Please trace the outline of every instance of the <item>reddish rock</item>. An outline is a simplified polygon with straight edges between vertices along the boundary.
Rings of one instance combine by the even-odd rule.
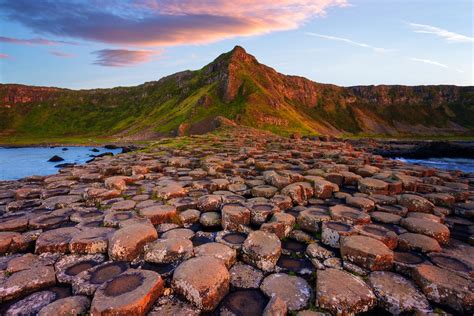
[[[132,261],[141,253],[146,243],[157,239],[157,231],[152,225],[144,224],[132,224],[119,229],[109,238],[108,253],[109,257],[114,260]]]
[[[362,236],[355,235],[344,237],[341,242],[341,255],[344,260],[347,260],[372,271],[379,270],[390,270],[392,267],[394,256],[392,251],[382,242],[373,238]]]

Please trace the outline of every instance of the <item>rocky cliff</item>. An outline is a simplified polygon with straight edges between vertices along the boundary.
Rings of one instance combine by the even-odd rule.
[[[305,134],[358,135],[386,135],[399,136],[422,135],[472,135],[474,131],[474,87],[441,86],[407,86],[393,85],[341,87],[333,85],[317,83],[302,77],[284,75],[258,62],[256,58],[237,46],[198,71],[186,71],[135,87],[85,90],[74,90],[16,85],[0,85],[0,132],[4,135],[24,135],[34,137],[74,135],[88,136],[107,135],[119,135],[126,138],[147,138],[161,135],[195,133],[208,130],[214,118],[222,116],[241,124],[264,129],[283,134],[299,133]]]

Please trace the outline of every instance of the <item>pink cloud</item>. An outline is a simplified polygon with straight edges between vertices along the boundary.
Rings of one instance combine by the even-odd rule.
[[[69,58],[74,57],[74,54],[58,51],[49,51],[50,54],[58,57]]]
[[[5,59],[10,58],[10,56],[6,54],[0,53],[0,59]]]
[[[98,0],[90,2],[75,1],[71,6],[71,0],[46,0],[33,2],[28,0],[5,0],[0,7],[11,20],[19,22],[37,32],[98,42],[113,44],[140,46],[165,46],[185,44],[202,44],[239,36],[252,36],[297,28],[313,17],[323,15],[329,7],[348,5],[346,0],[233,0],[128,0],[107,2]]]
[[[0,36],[0,42],[23,45],[52,45],[65,44],[76,45],[75,43],[64,41],[59,41],[51,40],[40,38],[27,39],[23,39],[8,37]]]
[[[97,58],[94,64],[103,66],[114,67],[120,67],[129,66],[141,63],[150,61],[154,55],[158,55],[162,53],[162,51],[135,50],[120,49],[102,49],[104,50],[95,51],[91,54],[97,55]]]

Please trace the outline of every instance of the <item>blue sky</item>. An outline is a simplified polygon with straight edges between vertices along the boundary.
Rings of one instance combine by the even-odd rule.
[[[261,0],[257,2],[248,0],[227,1],[223,0],[90,0],[0,0],[0,82],[72,88],[91,88],[135,85],[187,69],[198,69],[235,45],[240,45],[264,63],[283,73],[303,76],[315,81],[340,85],[395,84],[442,84],[473,85],[473,2],[466,0],[396,0]]]

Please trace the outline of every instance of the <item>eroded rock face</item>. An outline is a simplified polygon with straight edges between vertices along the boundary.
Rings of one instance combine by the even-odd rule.
[[[230,276],[227,269],[222,261],[213,257],[206,256],[189,259],[185,261],[178,266],[173,275],[172,284],[174,289],[197,307],[205,311],[210,311],[214,310],[222,299],[229,291]]]
[[[91,313],[94,315],[141,315],[146,313],[151,307],[153,303],[163,292],[163,281],[158,273],[153,271],[130,269],[99,287],[95,293],[91,306]]]
[[[376,297],[370,288],[359,278],[346,272],[336,269],[319,270],[316,285],[316,305],[320,307],[328,310],[335,314],[344,314],[359,313],[368,311],[374,307],[376,303]]]

